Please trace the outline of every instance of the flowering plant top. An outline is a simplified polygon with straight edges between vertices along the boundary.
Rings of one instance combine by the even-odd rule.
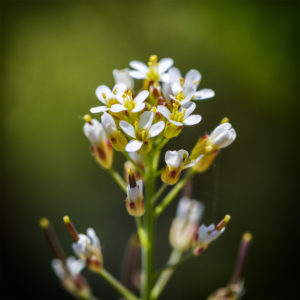
[[[200,72],[194,69],[190,70],[183,77],[171,58],[158,59],[156,55],[151,55],[147,64],[135,60],[130,62],[131,69],[113,70],[115,85],[111,88],[103,84],[96,88],[96,95],[101,105],[90,107],[90,113],[84,116],[83,132],[91,144],[90,151],[96,162],[110,174],[125,194],[125,206],[129,215],[134,217],[137,226],[138,242],[134,244],[141,248],[141,270],[136,265],[125,272],[130,275],[139,274],[135,284],[142,300],[153,300],[159,297],[177,266],[187,259],[201,255],[213,241],[222,235],[230,219],[230,215],[226,215],[216,224],[205,225],[200,223],[204,210],[204,205],[197,200],[191,198],[190,180],[196,175],[204,172],[212,165],[221,149],[230,145],[236,139],[236,133],[228,119],[224,118],[218,126],[210,133],[198,138],[190,152],[183,149],[169,149],[164,152],[163,164],[160,169],[161,154],[168,141],[182,133],[183,127],[196,126],[201,122],[202,116],[194,112],[201,101],[212,98],[215,94],[213,90],[206,88],[199,89],[201,78]],[[88,228],[85,234],[79,233],[67,215],[64,220],[67,229],[73,241],[73,250],[80,260],[73,258],[65,258],[57,241],[53,236],[49,227],[49,221],[44,218],[41,224],[56,257],[52,264],[65,289],[77,298],[84,299],[94,299],[90,287],[80,272],[85,265],[92,271],[100,275],[106,280],[125,298],[131,300],[139,299],[129,287],[125,286],[105,270],[100,240],[92,228]],[[184,195],[178,203],[177,213],[171,225],[169,239],[173,250],[165,267],[155,271],[154,254],[155,226],[156,220],[176,197],[184,187]],[[114,156],[117,151],[125,156],[123,177],[113,168]],[[241,294],[243,285],[238,272],[233,282],[225,288],[232,292],[234,286],[237,291],[232,299],[237,299]],[[134,90],[135,80],[142,80],[142,89],[138,91]],[[218,299],[215,292],[209,299]],[[161,186],[156,190],[156,185],[160,180]],[[240,271],[242,262],[237,267]]]

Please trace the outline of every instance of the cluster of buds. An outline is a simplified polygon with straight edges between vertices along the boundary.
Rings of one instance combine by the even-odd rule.
[[[62,285],[65,290],[75,297],[81,299],[88,299],[92,298],[91,290],[86,280],[81,273],[85,266],[85,264],[83,261],[72,256],[66,257],[60,245],[52,228],[48,219],[42,218],[40,221],[40,225],[45,235],[47,241],[55,257],[51,262],[52,267],[55,273],[60,280]]]
[[[100,272],[103,267],[103,261],[102,252],[101,248],[100,241],[95,232],[94,229],[90,228],[87,229],[86,235],[81,233],[79,235],[75,227],[68,216],[65,216],[63,219],[66,227],[70,235],[74,242],[73,242],[72,246],[75,253],[81,260],[85,262],[86,266],[91,270],[95,272]]]

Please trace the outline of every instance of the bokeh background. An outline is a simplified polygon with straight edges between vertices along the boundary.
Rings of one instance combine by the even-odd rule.
[[[239,134],[237,140],[219,156],[214,166],[205,175],[195,177],[194,196],[206,204],[205,222],[215,222],[227,212],[233,216],[227,232],[203,256],[180,267],[163,294],[162,299],[204,299],[210,292],[226,284],[231,275],[241,235],[245,231],[251,231],[254,237],[245,271],[246,299],[298,299],[299,265],[299,218],[296,185],[296,136],[299,126],[295,107],[297,72],[297,18],[299,11],[299,1],[152,1],[1,1],[1,157],[2,161],[1,176],[2,197],[1,204],[0,275],[1,299],[72,299],[61,288],[49,265],[51,255],[38,224],[39,217],[47,216],[52,222],[68,255],[72,253],[70,239],[64,228],[61,217],[69,213],[81,232],[90,225],[96,229],[102,241],[106,267],[117,277],[120,273],[120,266],[128,238],[135,228],[134,223],[124,210],[124,196],[108,175],[91,158],[88,142],[82,133],[82,115],[98,103],[93,91],[100,84],[113,85],[112,69],[126,67],[131,59],[146,61],[149,55],[155,53],[162,57],[170,56],[184,73],[193,67],[201,71],[203,78],[200,87],[208,87],[217,91],[214,99],[199,103],[198,110],[204,120],[197,126],[184,129],[183,134],[169,145],[171,149],[191,148],[198,137],[213,129],[223,116],[228,116]],[[169,254],[168,229],[176,208],[176,201],[158,222],[157,265],[162,266]],[[116,299],[117,295],[108,285],[95,275],[84,271],[99,299]],[[115,167],[121,171],[123,158],[116,154]]]

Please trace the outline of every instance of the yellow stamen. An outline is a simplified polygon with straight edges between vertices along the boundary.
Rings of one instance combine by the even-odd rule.
[[[103,98],[106,100],[106,98],[107,98],[105,93],[102,93]]]
[[[71,222],[69,216],[64,216],[63,219],[64,223],[66,223],[66,224]]]
[[[149,62],[156,63],[157,61],[157,55],[151,55],[149,59]]]

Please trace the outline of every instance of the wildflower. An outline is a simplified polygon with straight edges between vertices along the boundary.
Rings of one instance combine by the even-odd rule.
[[[203,172],[207,170],[211,165],[215,159],[218,154],[220,149],[228,146],[234,141],[236,137],[236,133],[234,129],[230,123],[226,122],[221,124],[214,129],[210,135],[206,135],[200,138],[193,149],[191,155],[193,157],[203,154],[204,156],[202,160],[193,167],[198,172]]]
[[[123,133],[118,129],[117,128],[116,124],[113,118],[110,114],[106,113],[104,113],[101,118],[101,121],[107,135],[114,149],[118,151],[124,151],[125,147],[127,143],[127,140]]]
[[[154,117],[153,111],[145,111],[141,116],[139,122],[135,122],[135,127],[129,123],[125,121],[121,120],[119,124],[124,133],[133,138],[126,146],[125,149],[127,152],[131,152],[142,151],[143,153],[147,153],[151,150],[152,146],[151,138],[158,136],[163,130],[165,126],[164,121],[160,121],[152,125]]]
[[[165,93],[171,93],[164,96],[169,97],[175,101],[180,103],[180,105],[184,105],[192,100],[203,100],[211,98],[215,95],[214,91],[210,89],[202,89],[197,91],[197,88],[201,80],[201,75],[198,70],[193,69],[188,72],[184,79],[182,76],[178,68],[172,67],[168,72],[169,77],[169,81],[164,88]]]
[[[102,250],[101,249],[100,241],[95,232],[94,229],[90,228],[87,229],[86,234],[78,234],[76,229],[73,224],[67,215],[63,218],[67,229],[71,237],[73,238],[74,242],[72,245],[74,251],[78,257],[84,261],[89,269],[95,272],[99,272],[102,270],[103,264]]]
[[[187,197],[184,197],[180,199],[177,207],[177,211],[176,216],[172,223],[170,231],[170,242],[173,248],[174,248],[181,252],[187,251],[191,246],[199,225],[198,224],[202,216],[204,209],[204,205],[198,201]]]
[[[208,247],[210,243],[217,239],[225,230],[225,228],[231,218],[230,215],[226,215],[217,225],[211,224],[209,226],[205,226],[204,224],[199,227],[195,244],[194,253],[195,255],[199,255]]]
[[[91,108],[90,111],[92,113],[100,113],[104,112],[109,111],[112,105],[118,103],[117,96],[119,93],[123,93],[127,88],[127,86],[123,83],[118,83],[113,87],[112,91],[108,86],[104,85],[101,85],[97,88],[95,92],[97,97],[100,102],[104,104],[104,105]]]
[[[149,94],[149,92],[145,90],[141,91],[133,100],[132,93],[129,89],[123,93],[117,95],[117,99],[119,103],[117,104],[112,105],[111,110],[111,111],[116,113],[124,111],[135,113],[139,112],[144,109],[146,104],[144,102],[147,98]]]
[[[142,180],[140,180],[136,181],[135,175],[133,174],[132,169],[128,170],[128,179],[129,183],[127,187],[127,191],[126,206],[128,213],[133,216],[141,216],[144,214],[145,210],[143,192],[143,184]]]
[[[61,281],[61,283],[65,290],[69,292],[72,295],[81,299],[91,298],[91,293],[90,288],[87,283],[84,277],[80,273],[85,266],[85,263],[81,260],[77,260],[72,256],[67,258],[65,262],[57,258],[53,259],[51,263],[53,269],[55,273]]]
[[[168,75],[166,72],[173,64],[173,59],[169,58],[164,58],[159,61],[158,63],[156,55],[151,55],[149,59],[148,66],[144,63],[139,61],[135,61],[135,60],[130,62],[130,65],[134,70],[129,71],[130,76],[136,79],[145,79],[150,80],[154,82],[161,81],[167,81],[168,79]]]
[[[84,118],[85,122],[83,129],[84,133],[89,140],[92,144],[91,151],[96,161],[103,167],[107,169],[111,167],[113,160],[113,152],[111,144],[107,138],[102,124],[95,119],[91,119],[90,115],[85,115]]]
[[[187,125],[189,126],[197,124],[201,121],[201,116],[199,115],[191,115],[193,111],[194,111],[196,107],[195,103],[189,102],[185,108],[181,107],[176,103],[173,103],[172,112],[165,106],[161,105],[160,104],[157,108],[157,112],[161,113],[167,120],[164,132],[165,137],[169,139],[177,136],[181,131],[183,127],[183,125]]]
[[[85,266],[84,262],[77,260],[73,257],[66,258],[58,240],[57,239],[48,219],[42,218],[40,221],[40,225],[43,230],[46,239],[55,257],[51,263],[54,271],[60,280],[62,285],[65,290],[74,296],[80,298],[91,298],[91,292],[88,284],[85,279],[80,273]]]
[[[131,71],[127,68],[119,70],[115,69],[113,71],[113,76],[116,84],[121,84],[119,83],[125,84],[126,88],[129,90],[133,90],[134,86],[134,82],[133,78],[129,75],[129,71]]]
[[[202,157],[204,155],[201,155],[195,159],[191,160],[190,158],[189,160],[189,153],[185,150],[182,149],[178,151],[167,151],[165,155],[165,160],[166,164],[161,175],[161,180],[166,183],[170,185],[174,185],[179,179],[182,171],[183,169],[191,167],[197,163]]]

